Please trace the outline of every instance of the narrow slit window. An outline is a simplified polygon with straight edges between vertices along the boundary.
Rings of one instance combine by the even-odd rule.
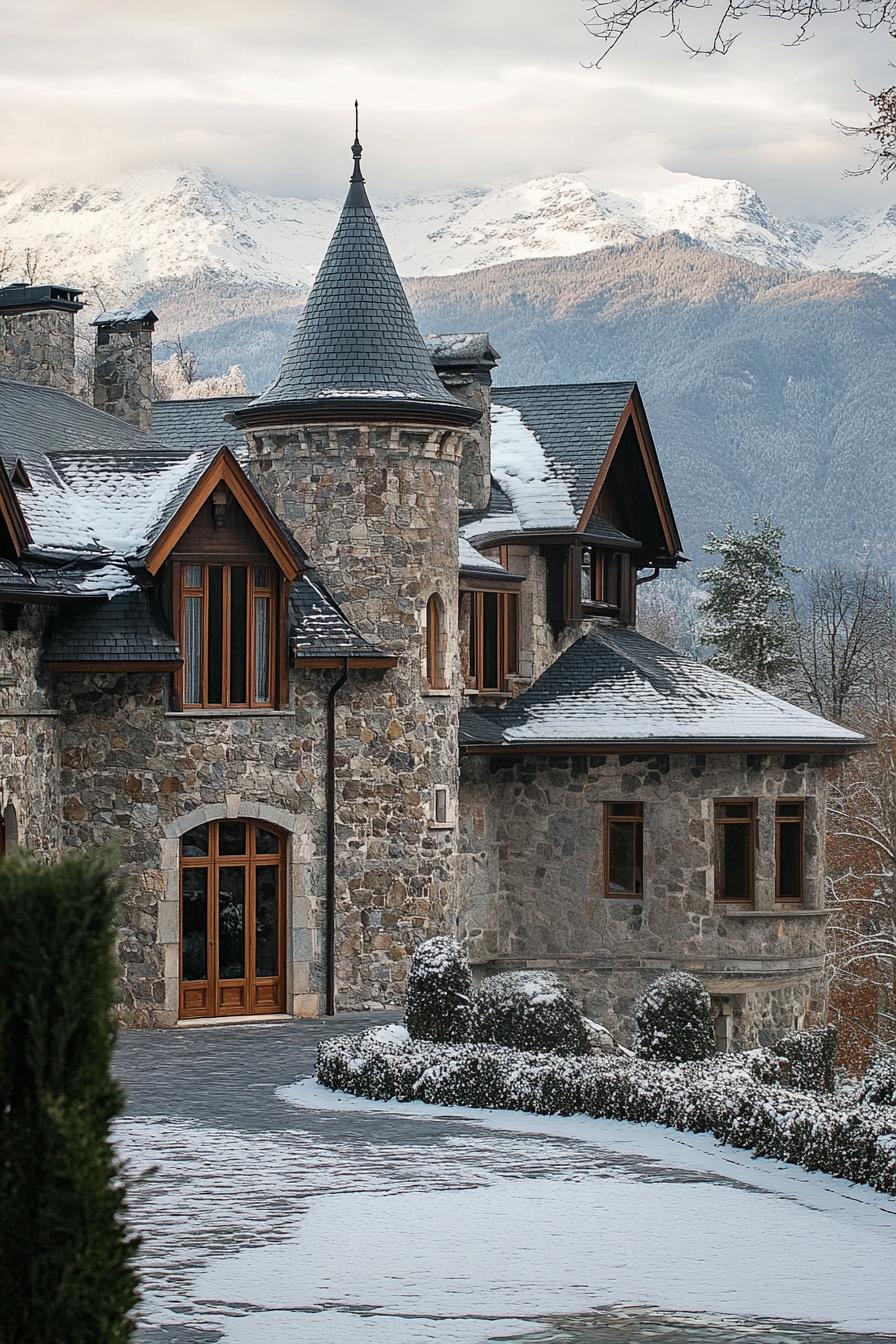
[[[804,901],[804,803],[800,801],[778,801],[776,805],[775,827],[776,831],[776,899],[779,903],[789,905],[802,905]]]
[[[426,660],[425,671],[426,681],[430,689],[444,689],[446,685],[445,666],[445,643],[443,621],[443,608],[439,596],[434,594],[429,597],[426,609],[425,654]]]
[[[640,899],[643,897],[643,848],[644,804],[636,802],[605,803],[604,812],[605,868],[604,896]]]

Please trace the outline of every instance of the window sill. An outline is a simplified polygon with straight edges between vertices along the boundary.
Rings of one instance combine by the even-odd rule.
[[[830,912],[825,908],[815,908],[776,906],[768,909],[761,909],[749,907],[727,907],[722,903],[717,902],[715,908],[721,912],[736,917],[743,918],[758,917],[762,918],[813,917],[825,916]]]
[[[433,831],[450,831],[455,829],[455,822],[447,822],[441,823],[433,821],[429,821],[427,824],[427,829]]]
[[[625,901],[643,903],[644,898],[643,894],[635,894],[611,892],[604,892],[604,899],[615,901]]]
[[[178,711],[166,711],[164,717],[175,719],[208,719],[231,718],[269,718],[294,717],[295,709],[275,709],[253,708],[236,709],[224,708],[212,708],[210,709],[189,709]]]
[[[439,698],[449,698],[453,693],[452,689],[447,686],[442,688],[423,688],[422,695],[426,697]]]

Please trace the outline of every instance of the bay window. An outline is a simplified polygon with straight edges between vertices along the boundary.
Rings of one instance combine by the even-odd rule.
[[[754,856],[756,840],[756,805],[754,799],[715,802],[715,901],[736,904],[752,904],[754,892]]]
[[[791,801],[780,800],[776,803],[775,822],[776,848],[776,902],[788,905],[802,905],[804,898],[804,804],[801,800]]]

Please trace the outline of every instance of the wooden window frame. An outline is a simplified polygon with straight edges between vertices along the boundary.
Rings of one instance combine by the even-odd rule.
[[[775,900],[777,905],[793,908],[801,908],[805,906],[805,800],[800,798],[777,798],[775,802]],[[780,891],[781,875],[781,835],[782,827],[798,828],[799,838],[798,854],[799,860],[798,896],[782,896]],[[780,806],[796,807],[800,810],[796,815],[781,817],[778,811]]]
[[[430,690],[444,690],[448,688],[447,675],[447,643],[445,625],[445,607],[438,593],[432,593],[427,600],[425,623],[425,667],[424,671],[426,687]]]
[[[200,597],[202,601],[202,626],[200,671],[201,699],[195,702],[184,700],[185,660],[176,671],[174,679],[175,701],[178,710],[187,711],[210,709],[244,710],[275,709],[282,706],[285,689],[285,644],[280,632],[285,629],[284,612],[286,589],[279,571],[271,556],[260,553],[222,560],[220,556],[181,553],[172,565],[173,623],[182,653],[185,646],[184,620],[187,597]],[[230,699],[230,665],[231,573],[235,569],[246,568],[246,633],[245,666],[247,698],[236,703]],[[222,570],[221,700],[210,701],[208,691],[209,603],[209,572],[212,567]],[[261,701],[255,694],[255,601],[256,597],[268,599],[269,608],[268,637],[267,644],[269,697]],[[202,572],[200,586],[187,586],[186,571],[190,568],[200,568]],[[259,567],[268,571],[269,583],[256,584],[255,571]]]
[[[722,798],[713,800],[714,813],[713,818],[713,863],[714,885],[713,895],[714,903],[728,907],[753,908],[755,904],[755,885],[757,830],[757,800],[753,798]],[[720,895],[716,880],[718,872],[718,827],[739,826],[748,828],[748,840],[747,855],[748,863],[747,882],[748,894],[746,898],[731,898]],[[735,817],[727,818],[719,815],[720,809],[727,806],[749,807],[749,817]]]
[[[227,817],[198,824],[208,827],[209,854],[190,858],[183,853],[183,836],[179,840],[178,871],[179,907],[178,924],[178,1010],[181,1021],[193,1017],[222,1017],[244,1015],[238,1008],[229,1013],[218,1008],[219,985],[231,983],[220,979],[217,973],[218,926],[216,873],[223,867],[242,867],[245,873],[244,892],[248,911],[250,890],[255,893],[254,875],[258,867],[278,867],[278,969],[275,977],[255,977],[255,920],[246,920],[246,960],[244,980],[247,994],[258,981],[278,980],[283,988],[284,1009],[286,1001],[286,877],[289,853],[286,834],[276,826],[258,818],[238,817],[232,820],[244,824],[247,841],[243,855],[221,855],[219,851],[219,826],[228,822]],[[209,874],[206,883],[206,980],[186,981],[183,975],[183,873],[190,868],[205,868]],[[256,825],[278,837],[277,854],[257,854]],[[204,1007],[197,1012],[188,1008],[185,1002],[188,986],[206,986]],[[246,1004],[247,1016],[259,1011]]]
[[[611,801],[604,802],[603,809],[603,894],[606,899],[644,900],[644,803],[640,801]],[[642,886],[641,892],[623,892],[610,889],[610,842],[611,824],[619,822],[636,826],[637,830]],[[628,808],[626,812],[611,812],[615,808]]]
[[[508,677],[519,674],[519,594],[515,591],[488,591],[479,589],[471,591],[470,617],[471,621],[470,644],[470,679],[479,694],[501,695],[506,692]],[[483,685],[485,623],[484,616],[484,600],[486,596],[494,596],[497,610],[497,686],[487,686]]]

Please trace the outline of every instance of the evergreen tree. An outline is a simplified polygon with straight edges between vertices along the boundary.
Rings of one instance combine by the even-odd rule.
[[[722,537],[710,533],[702,549],[708,554],[721,556],[722,564],[701,573],[700,578],[709,590],[703,609],[704,619],[700,633],[702,641],[716,647],[710,664],[761,688],[773,687],[793,664],[793,598],[787,575],[800,572],[783,562],[780,550],[785,530],[768,517],[755,517],[753,532],[737,532],[729,522]]]
[[[116,1032],[112,1014],[117,968],[113,947],[113,931],[119,893],[108,858],[100,854],[75,854],[50,867],[18,854],[0,862],[0,1284],[0,1342],[8,1344],[123,1344],[132,1337],[129,1314],[137,1296],[132,1258],[137,1244],[124,1227],[124,1193],[121,1168],[110,1142],[110,1124],[121,1108],[122,1093],[109,1071]]]

